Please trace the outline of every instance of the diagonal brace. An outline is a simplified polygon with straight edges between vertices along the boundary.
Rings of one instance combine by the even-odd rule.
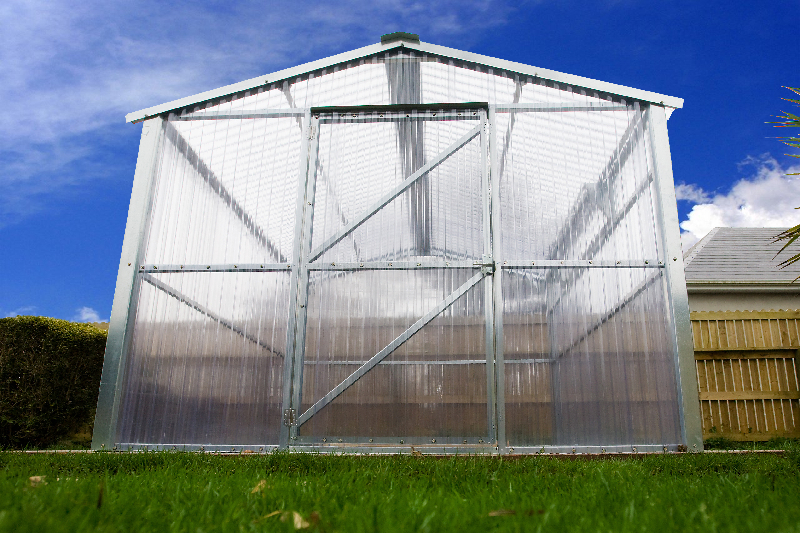
[[[454,153],[481,133],[481,125],[479,124],[458,140],[438,155],[431,161],[412,174],[393,190],[383,197],[355,220],[327,240],[310,254],[308,261],[312,262],[318,258],[324,253],[339,242],[414,184],[420,178],[428,173],[446,160]]]
[[[183,294],[169,285],[146,273],[141,273],[142,279],[156,288],[162,291],[204,315],[248,340],[256,344],[282,358],[284,355],[263,342],[253,335],[248,333],[231,322],[221,317],[206,307]]]
[[[304,423],[326,406],[403,344],[423,327],[430,322],[480,281],[487,274],[481,273],[476,274],[438,304],[424,316],[418,320],[379,352],[368,360],[337,386],[314,404],[297,419],[297,427]]]

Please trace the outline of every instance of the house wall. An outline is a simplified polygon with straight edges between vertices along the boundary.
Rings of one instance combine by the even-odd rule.
[[[690,287],[688,295],[690,311],[694,312],[717,311],[749,311],[789,309],[800,309],[800,286],[796,292],[739,292],[701,293],[693,292]]]

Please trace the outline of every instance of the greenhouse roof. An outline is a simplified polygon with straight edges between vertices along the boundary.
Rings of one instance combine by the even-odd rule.
[[[473,53],[419,41],[416,35],[399,32],[383,36],[382,42],[307,63],[201,93],[130,113],[126,117],[126,121],[135,123],[170,111],[307,74],[311,72],[397,49],[404,49],[437,56],[450,58],[470,63],[530,76],[541,79],[665,106],[668,116],[673,109],[683,107],[683,99],[615,84]]]

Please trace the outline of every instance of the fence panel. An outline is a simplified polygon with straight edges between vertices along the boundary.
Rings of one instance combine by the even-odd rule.
[[[723,437],[735,440],[768,440],[774,437],[800,437],[800,376],[798,372],[800,348],[800,310],[776,311],[691,312],[695,356],[704,438]]]

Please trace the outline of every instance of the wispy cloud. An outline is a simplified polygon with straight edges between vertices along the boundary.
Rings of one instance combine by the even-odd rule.
[[[418,32],[426,40],[455,39],[464,44],[506,20],[511,9],[501,0],[473,0],[420,3],[415,0],[360,2],[349,0],[299,3],[286,1],[221,3],[105,2],[90,0],[79,3],[47,0],[7,0],[0,5],[0,24],[3,28],[3,43],[0,47],[0,96],[7,104],[0,116],[0,227],[36,212],[74,185],[113,174],[116,168],[91,164],[109,133],[118,137],[128,130],[119,129],[126,113],[377,41],[381,33],[400,30]]]
[[[800,179],[784,174],[794,172],[800,172],[800,165],[784,168],[773,158],[767,154],[758,158],[748,158],[739,168],[753,168],[753,175],[735,183],[728,193],[709,194],[694,185],[679,185],[676,189],[676,195],[680,199],[691,201],[695,203],[687,219],[681,223],[683,248],[686,250],[715,227],[789,227],[800,223],[800,212],[794,208],[800,207]]]
[[[28,306],[23,306],[11,311],[7,311],[2,313],[6,318],[19,316],[24,315],[29,315],[33,313],[37,310],[37,306],[30,305]]]
[[[73,316],[72,320],[78,322],[108,322],[108,319],[101,319],[99,313],[91,307],[81,307],[76,310],[76,314]]]

